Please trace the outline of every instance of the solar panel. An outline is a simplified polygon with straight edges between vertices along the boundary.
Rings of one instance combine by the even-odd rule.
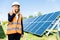
[[[58,13],[53,13],[55,14],[51,17],[50,18],[50,19],[46,21],[52,21],[56,19],[56,18],[60,13],[56,12]]]
[[[60,14],[60,12],[54,12],[56,13],[52,13],[41,16],[37,17],[33,19],[30,19],[24,22],[24,31],[32,33],[37,35],[41,35],[39,36],[43,35],[43,34],[47,29],[52,27],[52,25],[51,24],[56,21],[57,16]],[[27,24],[25,23],[28,22]],[[30,21],[29,22],[29,20],[30,20]],[[31,23],[30,24],[30,22],[31,22]],[[25,27],[25,25],[26,25],[26,26]]]
[[[25,26],[30,23],[34,18],[30,18],[24,21],[22,22],[24,22],[23,25],[23,26],[27,27]]]
[[[27,25],[29,25],[39,17],[37,17],[32,20],[28,22],[28,20],[25,22],[23,22],[24,31],[27,27]],[[26,25],[26,26],[25,27],[25,25]]]
[[[39,17],[29,25],[27,27],[25,30],[25,32],[27,28],[28,31],[29,28],[35,25],[37,21],[42,19],[45,15],[44,15],[40,17]]]
[[[37,30],[42,27],[42,25],[46,22],[43,22],[43,24],[39,26],[38,24],[36,27],[38,26],[39,27],[35,30]],[[43,20],[47,17],[49,16],[47,14],[47,16],[43,18]],[[31,26],[29,30],[28,31],[27,29],[28,33],[33,26],[32,27]],[[40,23],[42,21],[41,19]],[[49,15],[50,15],[50,14],[49,13]],[[35,25],[36,25],[36,24],[35,23]],[[37,34],[38,34],[38,33],[37,32]]]
[[[39,23],[37,22],[42,20],[43,17],[44,19],[46,15],[45,15],[40,18],[36,20],[38,21],[34,22],[32,23],[34,24],[30,24],[32,25],[28,27],[27,30],[28,31],[33,30],[31,29],[35,27],[33,26],[35,26]]]
[[[39,30],[43,29],[43,31],[40,31],[41,34],[40,35],[42,35],[46,31],[47,28],[49,28],[52,22],[50,22],[50,25],[49,22],[47,22],[48,23],[46,26],[42,26],[40,29],[38,28]],[[51,21],[50,19],[55,19],[58,16],[57,13],[52,14],[51,16],[48,18],[48,20],[45,21],[47,21],[50,20]],[[53,16],[56,16],[55,18],[52,18]],[[36,33],[39,34],[37,33],[38,31]],[[53,21],[55,21],[53,20]],[[57,15],[57,16],[56,15]],[[46,24],[46,23],[45,23]]]
[[[30,22],[37,17],[33,17],[35,18],[30,18],[26,20],[23,20],[23,22]]]
[[[48,20],[49,21],[55,20],[51,23],[53,24],[57,21],[58,20],[56,20],[58,16],[60,13],[60,12],[55,12],[55,15]],[[53,25],[52,25],[48,28],[51,29]],[[53,29],[56,29],[57,25],[56,27]]]
[[[46,22],[43,26],[38,28],[34,33],[38,34],[39,35],[43,35],[41,34],[45,32],[43,31],[47,30],[45,29],[49,27],[48,26],[52,23],[50,22]]]
[[[34,25],[31,25],[31,27],[27,31],[32,31],[37,26],[37,27],[40,27],[42,25],[41,23],[44,23],[45,22],[44,19],[46,20],[47,17],[49,17],[51,14],[45,16],[47,16],[41,19],[39,19],[40,20],[34,23]],[[41,24],[41,25],[40,25]]]
[[[41,19],[39,19],[40,22],[42,22],[42,20],[46,19],[48,17],[51,15],[50,13],[49,15],[44,15],[45,17],[43,18],[41,17]],[[32,29],[37,24],[39,26],[37,23],[33,23],[34,25],[31,25],[31,27],[29,26],[30,28],[28,28],[28,31],[30,31],[30,29]],[[37,20],[36,22],[38,22]],[[38,20],[38,19],[37,19]],[[41,26],[41,25],[40,25]]]
[[[41,17],[37,17],[30,22],[28,22],[29,24],[28,23],[25,27],[24,25],[24,30],[29,26],[35,21],[37,21],[35,20]]]

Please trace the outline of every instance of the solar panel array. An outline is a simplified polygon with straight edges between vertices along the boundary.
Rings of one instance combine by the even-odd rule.
[[[42,36],[44,33],[44,31],[45,33],[47,29],[52,27],[53,25],[51,24],[56,22],[57,15],[58,16],[60,13],[60,12],[56,12],[54,13],[46,14],[41,16],[33,17],[35,18],[30,18],[26,20],[23,21],[23,23],[24,31],[34,34]]]

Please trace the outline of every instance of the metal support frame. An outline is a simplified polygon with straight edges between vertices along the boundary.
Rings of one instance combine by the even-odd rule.
[[[50,29],[46,35],[47,37],[49,34],[55,27],[57,24],[57,28],[59,32],[59,36],[60,34],[60,17],[55,23],[55,25],[54,23],[51,29]]]

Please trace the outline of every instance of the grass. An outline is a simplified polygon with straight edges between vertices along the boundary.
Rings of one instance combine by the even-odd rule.
[[[34,35],[33,34],[24,32],[24,37],[21,38],[21,40],[60,40],[60,39],[58,39],[57,34],[58,33],[54,32],[48,36],[45,35],[45,34],[41,37]],[[6,33],[6,26],[3,25],[4,32]],[[4,39],[0,39],[1,40],[8,40],[7,34],[6,37]]]

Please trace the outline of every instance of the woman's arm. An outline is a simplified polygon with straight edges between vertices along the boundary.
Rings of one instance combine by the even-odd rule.
[[[8,12],[8,21],[11,22],[16,14],[12,14],[11,16]]]

